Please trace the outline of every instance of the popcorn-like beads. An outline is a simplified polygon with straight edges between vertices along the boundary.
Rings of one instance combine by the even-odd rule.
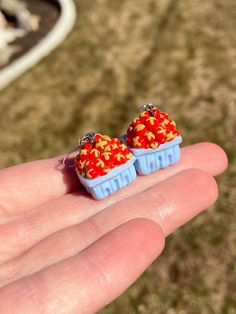
[[[134,131],[137,136],[144,136],[144,134],[145,134],[147,130],[144,124],[139,124],[135,126]]]
[[[129,150],[126,145],[122,144],[118,138],[110,138],[109,136],[103,135],[96,133],[94,137],[95,143],[86,143],[81,147],[80,152],[76,157],[75,161],[75,165],[79,173],[83,176],[87,178],[92,179],[105,175],[111,171],[115,167],[124,164],[129,160],[133,158],[132,154]]]
[[[106,140],[103,140],[99,141],[99,142],[95,144],[95,148],[98,150],[100,151],[98,152],[103,152],[108,143],[108,141]]]
[[[139,116],[140,121],[142,124],[146,124],[147,119],[151,117],[150,116],[149,112],[145,111],[143,111]]]
[[[89,153],[90,152],[86,149],[81,149],[80,154],[80,158],[81,160],[85,160],[87,157]]]
[[[158,120],[154,117],[150,116],[152,117],[149,117],[146,121],[146,126],[149,131],[153,131],[157,129],[156,128],[158,127]]]
[[[153,143],[154,139],[155,141],[155,135],[151,132],[149,131],[145,133],[145,137],[148,142]]]
[[[85,143],[83,147],[85,149],[90,152],[91,151],[93,147],[91,143],[87,142],[89,143]]]
[[[180,135],[179,131],[176,129],[176,125],[174,121],[169,118],[168,114],[157,109],[153,113],[147,112],[149,111],[144,111],[140,113],[139,117],[135,118],[130,125],[127,130],[126,141],[130,147],[142,149],[148,148],[157,149],[160,145],[172,140],[176,137]]]
[[[80,160],[76,160],[76,164],[78,169],[81,170],[83,170],[85,167],[85,159],[84,161]]]
[[[119,165],[126,163],[126,157],[121,153],[119,153],[115,155],[116,163]]]
[[[89,157],[93,159],[95,159],[99,157],[100,153],[98,149],[94,148],[89,152]]]

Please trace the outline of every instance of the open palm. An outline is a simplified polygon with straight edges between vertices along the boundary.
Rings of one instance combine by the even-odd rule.
[[[115,299],[130,286],[163,250],[166,236],[214,203],[217,197],[217,186],[212,176],[220,173],[227,167],[227,159],[223,151],[216,144],[202,143],[181,149],[181,161],[174,165],[145,177],[139,177],[132,184],[101,201],[95,201],[82,189],[74,172],[61,168],[61,157],[45,160],[36,161],[1,170],[0,175],[0,308],[3,314],[52,314],[93,313]]]

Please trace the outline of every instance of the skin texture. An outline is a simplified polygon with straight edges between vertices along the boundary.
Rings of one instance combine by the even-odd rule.
[[[94,313],[123,293],[162,252],[166,236],[213,204],[218,196],[217,186],[213,177],[223,172],[227,166],[226,154],[218,146],[208,143],[201,143],[181,149],[181,161],[175,165],[144,177],[139,177],[135,182],[102,201],[95,201],[83,190],[73,172],[63,169],[60,163],[61,157],[46,160],[36,161],[5,169],[0,171],[0,210],[1,216],[0,225],[0,307],[6,314],[17,313]]]

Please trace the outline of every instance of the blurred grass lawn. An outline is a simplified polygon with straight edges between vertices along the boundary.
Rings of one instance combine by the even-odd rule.
[[[236,117],[236,0],[195,0],[191,1],[179,0],[85,0],[77,0],[78,18],[76,26],[67,40],[51,55],[0,94],[1,137],[0,144],[0,163],[2,167],[33,159],[44,158],[65,152],[75,145],[79,136],[89,130],[93,130],[116,135],[124,131],[128,122],[137,113],[137,105],[150,101],[158,103],[175,119],[183,135],[185,145],[201,141],[212,141],[224,147],[230,159],[229,171],[218,179],[220,186],[220,199],[214,207],[168,238],[165,252],[123,296],[100,312],[101,314],[164,313],[172,314],[177,313],[236,313],[236,215],[235,208],[236,194],[233,184],[236,174],[236,167],[232,162],[235,157]]]

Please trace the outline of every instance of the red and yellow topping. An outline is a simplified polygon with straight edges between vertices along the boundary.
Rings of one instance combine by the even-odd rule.
[[[93,139],[95,143],[88,142],[83,145],[80,149],[80,151],[75,160],[75,165],[78,172],[83,176],[87,178],[92,179],[105,175],[111,171],[114,167],[124,164],[133,157],[132,153],[129,150],[126,145],[121,143],[121,141],[117,138],[111,138],[107,136],[96,133]]]
[[[134,119],[127,130],[126,141],[129,146],[133,148],[145,149],[150,148],[154,149],[158,148],[162,144],[172,140],[181,134],[176,128],[176,125],[174,121],[170,119],[167,113],[161,111],[155,107],[150,111],[147,110],[142,112],[139,117]]]

